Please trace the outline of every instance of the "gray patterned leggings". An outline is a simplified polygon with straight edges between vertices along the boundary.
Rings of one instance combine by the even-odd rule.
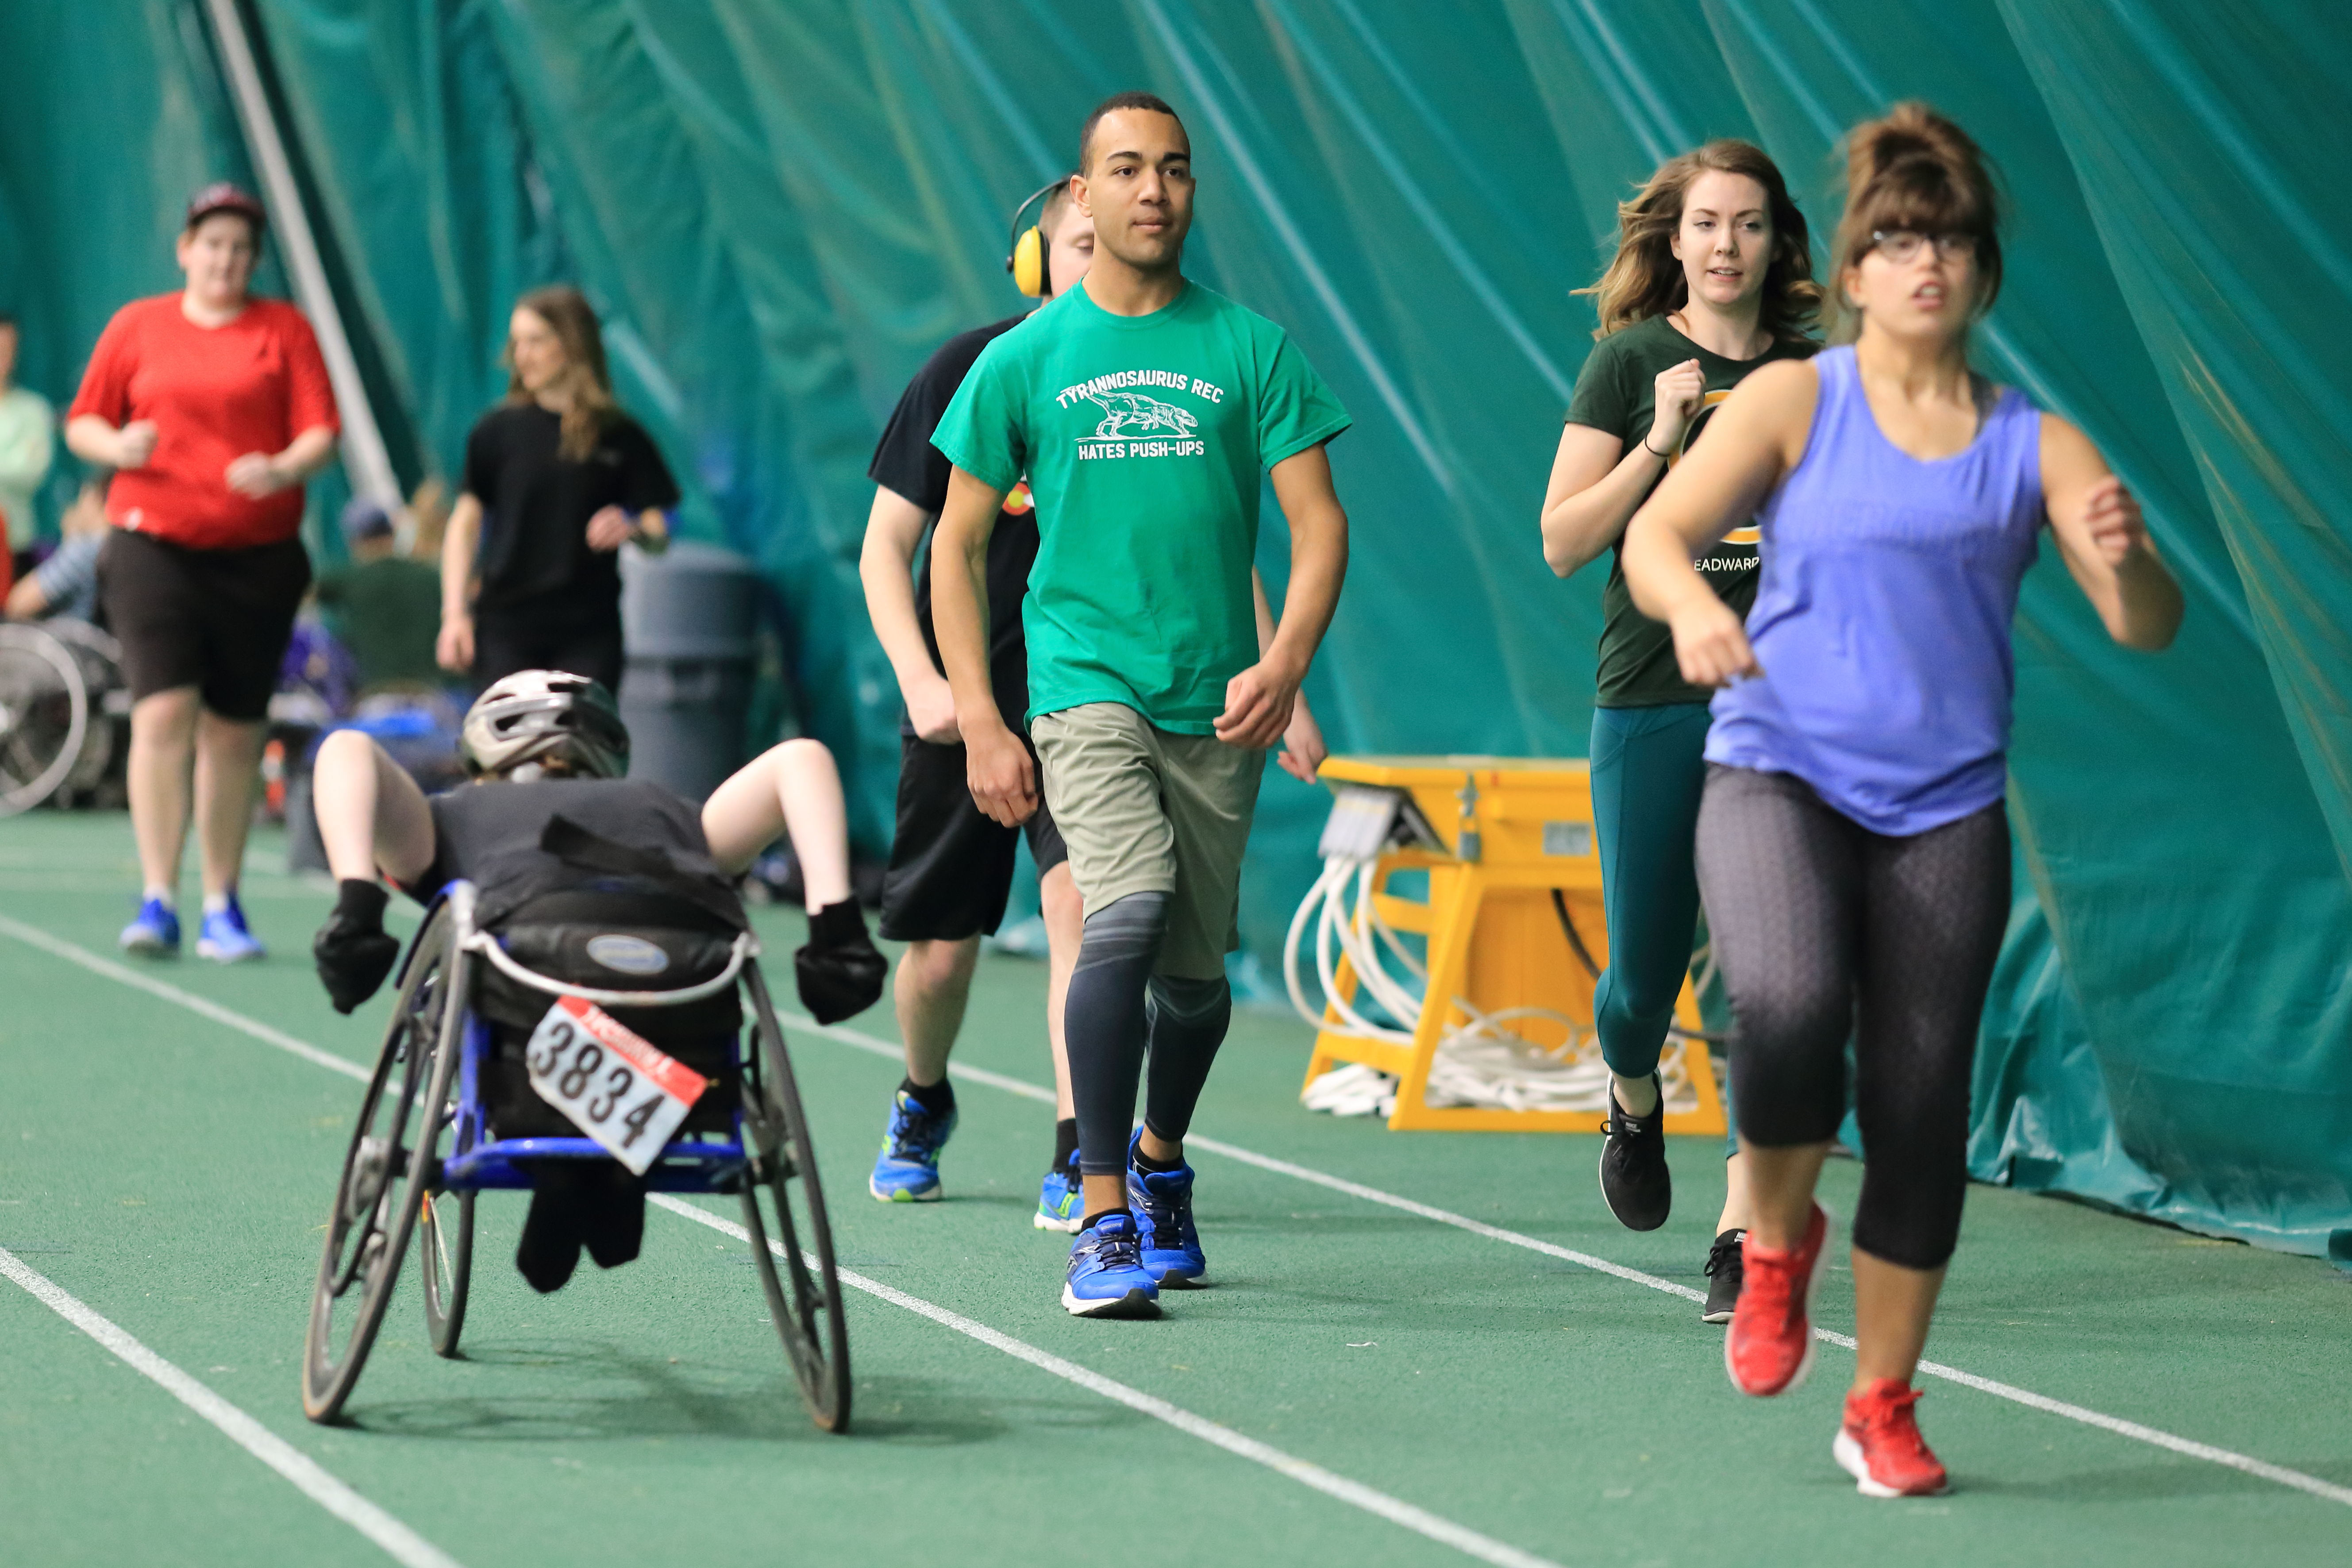
[[[1872,1256],[1911,1268],[1940,1268],[1956,1246],[1966,1184],[1965,1151],[1973,1055],[1982,1006],[2010,910],[2011,850],[2001,804],[1905,838],[1874,834],[1829,806],[1805,783],[1788,775],[1710,764],[1698,821],[1696,867],[1735,1018],[1730,1053],[1740,1135],[1759,1147],[1791,1147],[1832,1140],[1846,1108],[1845,1042],[1855,1040],[1854,1105],[1867,1163],[1853,1240]]]

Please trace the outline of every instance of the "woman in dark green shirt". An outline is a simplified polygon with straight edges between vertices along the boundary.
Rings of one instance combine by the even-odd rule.
[[[1772,359],[1810,356],[1818,346],[1804,331],[1818,305],[1806,227],[1770,158],[1750,143],[1725,139],[1666,162],[1620,211],[1620,247],[1596,286],[1600,342],[1582,367],[1553,466],[1541,519],[1546,562],[1562,577],[1610,552],[1591,752],[1593,808],[1602,867],[1610,963],[1595,986],[1595,1025],[1613,1083],[1601,1182],[1612,1211],[1631,1229],[1650,1230],[1665,1222],[1671,1201],[1657,1063],[1692,952],[1699,900],[1692,858],[1711,694],[1681,679],[1669,632],[1634,609],[1614,556],[1627,522],[1744,374]],[[1739,1240],[1748,1221],[1745,1170],[1733,1143],[1727,1197],[1709,1259],[1706,1321],[1727,1321],[1738,1290]],[[1724,600],[1744,614],[1756,591],[1757,532],[1738,528],[1696,565]]]

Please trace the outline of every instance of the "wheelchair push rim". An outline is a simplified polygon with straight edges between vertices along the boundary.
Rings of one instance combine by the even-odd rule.
[[[756,1157],[740,1194],[746,1225],[770,1312],[814,1424],[827,1432],[846,1432],[850,1418],[851,1387],[846,1329],[831,1234],[804,1111],[763,976],[755,963],[743,972],[753,1000],[757,1045],[747,1061],[744,1109],[748,1141],[755,1142]],[[762,1213],[761,1193],[772,1207]]]
[[[446,904],[436,910],[411,950],[383,1047],[339,1175],[306,1335],[302,1384],[304,1413],[315,1422],[331,1422],[339,1415],[363,1367],[393,1294],[422,1207],[437,1179],[437,1148],[447,1121],[425,1109],[445,1107],[457,1052],[453,1043],[463,1014],[465,958],[457,944],[457,912]]]
[[[92,695],[79,661],[64,643],[41,627],[0,625],[0,816],[13,816],[42,804],[74,771],[91,724]]]

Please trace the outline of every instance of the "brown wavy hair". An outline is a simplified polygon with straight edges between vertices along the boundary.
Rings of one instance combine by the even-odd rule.
[[[1614,258],[1595,284],[1574,292],[1595,296],[1599,321],[1595,339],[1685,306],[1689,289],[1682,262],[1674,256],[1671,242],[1678,231],[1689,186],[1705,172],[1721,172],[1754,179],[1767,193],[1772,241],[1759,310],[1759,324],[1776,339],[1801,337],[1819,313],[1823,291],[1813,279],[1808,226],[1774,161],[1758,146],[1738,139],[1717,139],[1662,163],[1632,200],[1618,205],[1619,242]]]
[[[618,414],[597,315],[583,293],[572,285],[550,285],[528,291],[517,302],[517,309],[529,310],[544,321],[563,347],[566,362],[549,389],[564,395],[567,399],[560,427],[559,454],[567,460],[586,461],[593,452],[605,427]],[[510,351],[505,358],[509,371],[508,403],[534,402],[513,367]]]
[[[1847,198],[1832,250],[1837,279],[1862,261],[1880,232],[1906,231],[1925,235],[1966,234],[1975,241],[1975,289],[1971,320],[1990,309],[2002,285],[2003,267],[1998,232],[2001,203],[1993,167],[1977,142],[1960,127],[1922,101],[1899,102],[1886,116],[1854,126],[1846,138]],[[1844,300],[1842,284],[1832,309],[1840,338],[1850,339],[1859,329],[1861,313]]]

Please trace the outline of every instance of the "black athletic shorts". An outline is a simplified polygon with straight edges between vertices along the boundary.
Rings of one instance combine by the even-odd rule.
[[[484,689],[507,676],[527,669],[560,669],[599,681],[616,697],[624,671],[623,626],[617,614],[597,614],[569,620],[490,610],[478,613],[476,623],[476,659],[471,674],[477,687]]]
[[[195,550],[128,530],[115,529],[98,558],[101,604],[110,630],[122,649],[125,674],[133,701],[162,691],[196,686],[205,708],[226,719],[257,722],[267,716],[296,615],[312,576],[307,554],[299,538],[242,549]]]
[[[892,941],[954,941],[995,931],[1004,914],[1016,863],[1017,838],[1025,834],[1040,873],[1067,861],[1067,852],[1040,794],[1038,811],[1020,828],[1007,828],[989,819],[970,795],[965,748],[960,743],[934,743],[903,734],[896,833],[883,886],[880,934]],[[1042,772],[1032,746],[1031,762]]]

